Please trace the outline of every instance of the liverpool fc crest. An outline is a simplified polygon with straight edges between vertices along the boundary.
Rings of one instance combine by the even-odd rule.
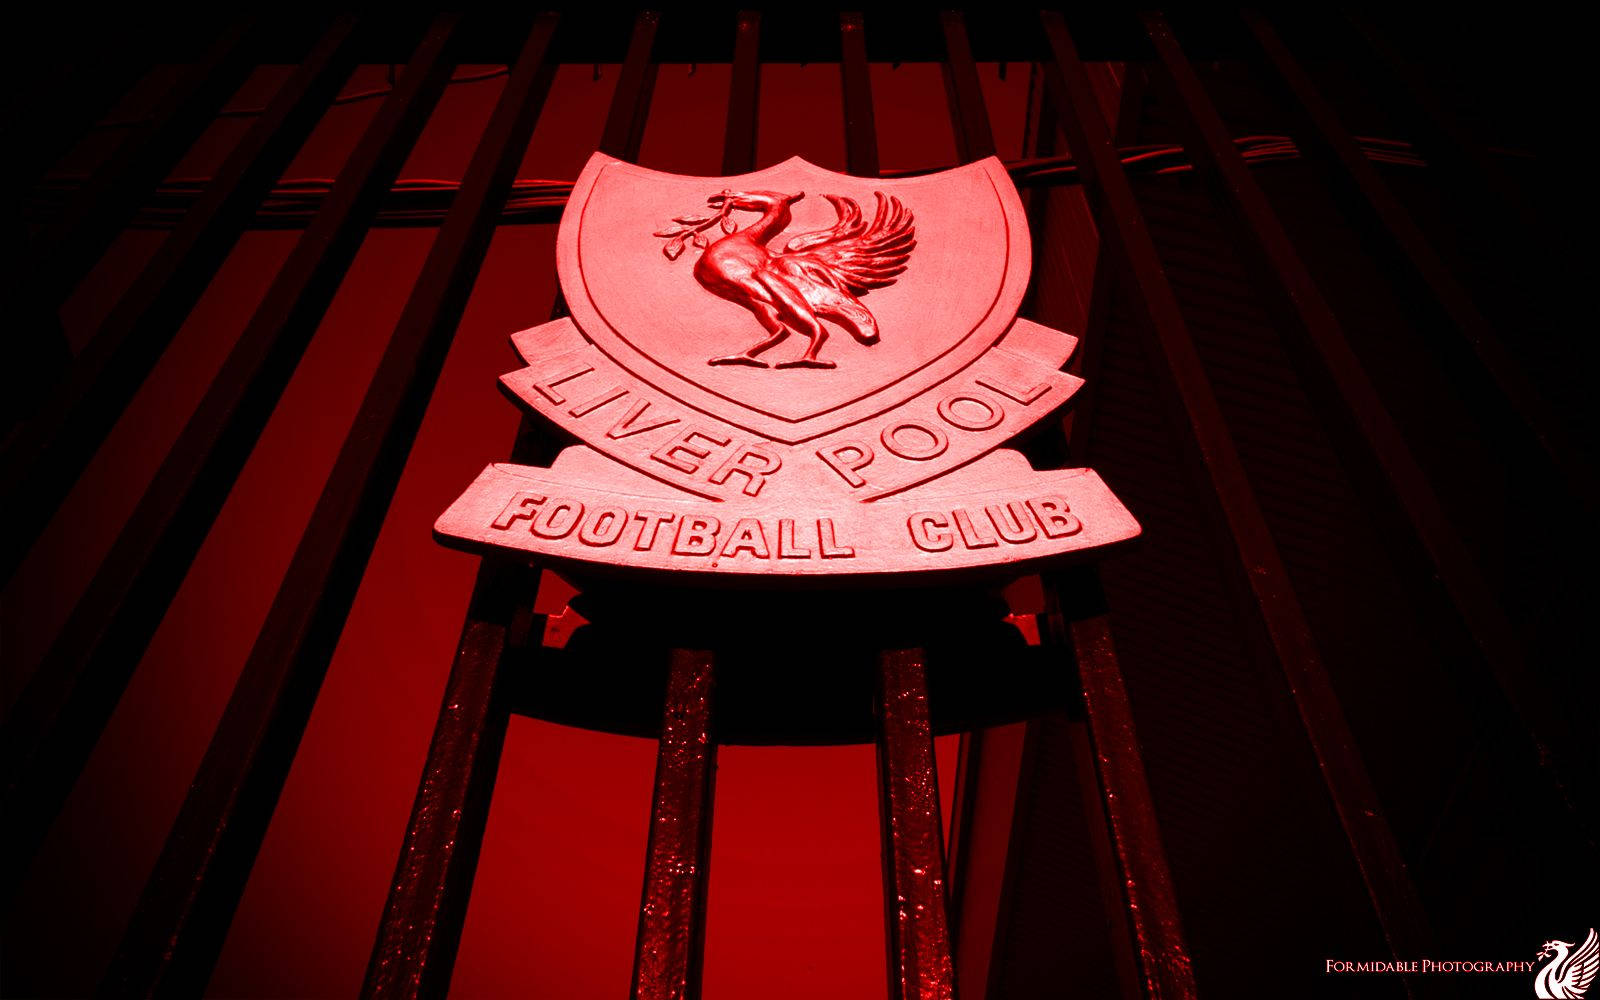
[[[528,366],[501,378],[511,396],[585,442],[564,451],[549,469],[492,464],[435,525],[442,542],[475,550],[516,550],[553,560],[602,567],[803,578],[1006,571],[1131,539],[1139,526],[1091,470],[1038,471],[1002,444],[1063,406],[1082,382],[1063,370],[1076,338],[1016,317],[1031,267],[1026,218],[1010,178],[996,158],[915,179],[876,180],[833,174],[796,158],[741,178],[699,178],[652,171],[596,154],[575,184],[558,236],[558,267],[570,317],[525,330],[511,339]]]

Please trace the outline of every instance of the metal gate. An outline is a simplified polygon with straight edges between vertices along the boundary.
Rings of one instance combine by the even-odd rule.
[[[838,61],[843,121],[849,173],[880,175],[870,60],[938,58],[961,162],[996,154],[977,58],[1029,75],[1028,156],[1006,165],[1028,196],[1039,276],[1023,315],[1082,310],[1084,348],[1072,363],[1088,388],[1062,424],[1025,445],[1041,468],[1142,447],[1125,420],[1106,433],[1100,390],[1138,366],[1152,420],[1176,441],[1183,510],[1253,661],[1276,669],[1260,683],[1291,707],[1389,955],[1404,960],[1436,953],[1441,904],[1427,904],[1355,726],[1327,645],[1327,610],[1285,557],[1286,530],[1261,493],[1307,488],[1271,482],[1271,465],[1234,431],[1238,409],[1192,316],[1205,295],[1174,283],[1176,249],[1156,244],[1163,206],[1139,184],[1176,171],[1197,178],[1216,210],[1211,238],[1235,252],[1334,455],[1439,629],[1461,637],[1468,712],[1504,736],[1505,771],[1581,842],[1594,834],[1593,734],[1560,695],[1574,669],[1532,661],[1527,623],[1475,533],[1461,531],[1460,472],[1421,454],[1384,360],[1362,355],[1349,317],[1260,179],[1275,157],[1315,159],[1340,205],[1386,246],[1388,273],[1436,332],[1455,338],[1452,373],[1521,449],[1517,465],[1567,524],[1587,513],[1598,484],[1565,412],[1527,372],[1513,331],[1497,330],[1428,227],[1390,184],[1394,161],[1444,177],[1440,189],[1485,191],[1495,232],[1536,235],[1544,225],[1516,182],[1377,28],[1356,17],[1337,23],[1367,70],[1396,82],[1413,145],[1355,136],[1269,17],[1194,19],[1193,45],[1245,63],[1286,110],[1294,135],[1237,135],[1168,19],[986,13],[783,15],[775,37],[774,16],[641,13],[634,17],[599,150],[637,161],[663,44],[684,61],[732,61],[721,172],[755,170],[760,100],[762,60]],[[406,32],[341,15],[298,40],[297,66],[203,189],[151,193],[261,59],[260,25],[232,23],[172,76],[149,118],[132,124],[94,174],[53,194],[28,238],[28,355],[12,372],[13,426],[3,451],[7,577],[12,577],[246,228],[275,223],[301,229],[292,251],[12,709],[5,726],[4,886],[10,898],[68,796],[370,228],[402,219],[438,230],[103,984],[107,995],[201,995],[219,955],[495,227],[558,217],[564,189],[526,189],[515,177],[561,61],[580,62],[596,35],[625,31],[595,15],[526,17],[505,84],[458,187],[439,196],[394,185],[458,64],[501,50],[508,26],[498,18],[442,15],[426,25],[336,179],[298,202],[273,186],[354,69]],[[1088,835],[1116,914],[1105,964],[1126,996],[1192,998],[1197,981],[1115,636],[1125,637],[1098,571],[1083,568],[1026,582],[998,612],[991,593],[955,590],[933,602],[889,591],[855,625],[878,647],[876,715],[890,995],[931,999],[975,990],[961,970],[962,889],[989,736],[980,708],[930,705],[928,675],[940,657],[991,657],[1070,678],[1068,707],[1027,721],[1024,770],[1062,739],[1100,809]],[[508,719],[527,699],[515,676],[603,669],[607,647],[546,645],[537,568],[489,557],[479,571],[364,984],[366,996],[444,996],[462,932]],[[640,630],[660,643],[659,744],[632,994],[651,999],[699,995],[719,724],[718,679],[726,658],[758,642],[733,611],[709,630],[610,593],[580,606],[592,629]],[[79,352],[67,348],[53,315],[125,227],[161,214],[171,232]],[[940,818],[933,730],[962,732],[953,818]],[[1028,857],[1025,817],[1013,819],[1005,886],[1015,920]],[[1023,932],[988,926],[980,994],[1012,996],[995,945]],[[563,442],[525,418],[510,459],[546,461]],[[1181,133],[1181,142],[1138,144],[1150,115]],[[1081,216],[1050,191],[1082,190],[1089,215]],[[1429,996],[1447,986],[1409,976],[1407,990]],[[948,639],[960,627],[982,637],[966,647]],[[62,150],[39,149],[39,172]]]

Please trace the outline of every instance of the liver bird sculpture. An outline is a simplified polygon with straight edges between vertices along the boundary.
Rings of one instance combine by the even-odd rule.
[[[654,234],[669,239],[662,252],[674,261],[690,243],[704,251],[694,265],[694,276],[706,290],[749,309],[769,336],[741,352],[711,359],[709,364],[769,367],[759,356],[795,333],[809,340],[802,356],[776,364],[776,368],[834,368],[836,363],[817,357],[829,334],[821,320],[836,322],[863,345],[879,341],[877,320],[859,298],[872,289],[890,286],[905,269],[915,245],[914,215],[896,198],[876,192],[876,211],[869,222],[854,199],[824,194],[838,218],[829,229],[800,234],[788,240],[781,252],[774,252],[766,245],[791,225],[791,208],[805,193],[725,190],[706,199],[715,215],[675,218],[676,226]],[[758,220],[741,230],[730,214],[736,210],[762,213]],[[718,223],[723,233],[712,242],[703,233]]]
[[[1546,941],[1538,954],[1539,958],[1552,958],[1540,971],[1535,982],[1535,995],[1542,1000],[1580,1000],[1585,996],[1600,970],[1600,940],[1592,927],[1583,943],[1573,952],[1574,943],[1556,940]]]

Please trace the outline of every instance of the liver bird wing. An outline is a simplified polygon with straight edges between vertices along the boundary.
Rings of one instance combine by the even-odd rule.
[[[822,196],[836,209],[837,222],[829,229],[800,234],[789,240],[773,264],[789,275],[801,275],[813,281],[853,295],[862,295],[871,289],[890,286],[905,269],[915,242],[914,215],[896,198],[877,191],[875,216],[868,222],[855,200],[837,195]]]
[[[1561,985],[1566,988],[1569,996],[1582,997],[1600,972],[1600,942],[1595,929],[1591,928],[1583,944],[1569,956],[1561,973]]]

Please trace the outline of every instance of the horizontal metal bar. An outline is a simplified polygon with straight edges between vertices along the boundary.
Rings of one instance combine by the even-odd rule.
[[[435,228],[444,220],[459,190],[448,182],[418,179],[401,182],[389,192],[373,223],[374,228]],[[274,187],[249,226],[254,229],[278,231],[305,228],[328,193],[309,179],[283,181]],[[569,180],[519,178],[501,218],[502,225],[558,223],[574,183]],[[1077,165],[1070,156],[1041,156],[1004,161],[1013,182],[1022,190],[1081,183]],[[199,195],[192,181],[173,181],[158,187],[155,200],[132,222],[131,228],[162,230],[174,229]],[[1142,176],[1187,172],[1193,168],[1179,144],[1161,143],[1121,147],[1126,170]],[[1292,161],[1301,154],[1287,135],[1251,135],[1234,140],[1252,166]],[[1370,159],[1403,169],[1418,169],[1427,166],[1419,157],[1401,160],[1388,140],[1372,139],[1364,147]],[[881,172],[884,177],[911,177],[929,174],[943,168],[900,169]]]

